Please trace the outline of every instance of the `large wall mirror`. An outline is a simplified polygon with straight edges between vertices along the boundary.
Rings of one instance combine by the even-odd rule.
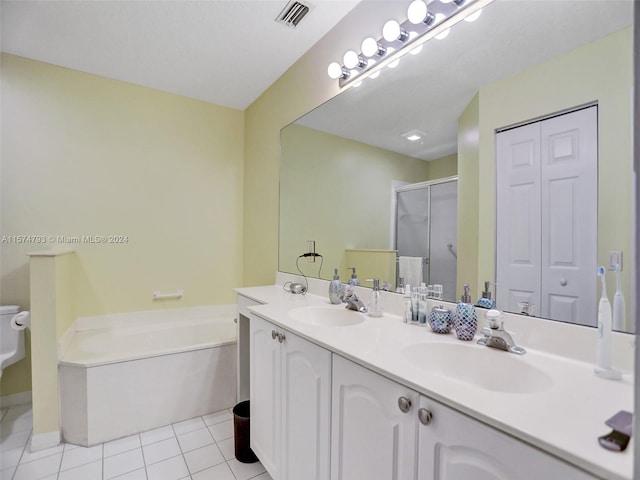
[[[352,87],[281,130],[279,271],[330,279],[337,267],[344,282],[350,277],[349,267],[356,267],[361,281],[374,275],[396,287],[396,188],[416,184],[436,184],[444,179],[457,178],[457,228],[455,245],[445,240],[456,256],[456,282],[443,293],[450,302],[459,297],[464,283],[470,284],[476,301],[485,281],[496,282],[496,250],[504,236],[496,216],[496,188],[496,133],[594,104],[597,110],[597,169],[595,206],[581,215],[595,219],[596,235],[576,235],[571,244],[578,250],[588,245],[597,256],[584,274],[592,277],[590,296],[597,288],[596,265],[609,266],[609,252],[622,252],[621,286],[628,305],[622,330],[630,331],[632,217],[631,160],[632,136],[632,1],[532,0],[494,0],[474,23],[459,22],[444,40],[429,40],[418,55],[405,55],[395,69],[386,68],[377,79],[366,79],[359,87]],[[533,305],[533,315],[595,326],[595,318],[564,318],[562,310],[543,313],[539,305]],[[492,286],[499,309],[519,311],[507,301],[509,285]],[[321,259],[298,258],[312,239]],[[607,273],[610,301],[615,291],[615,274]],[[414,129],[425,134],[420,140],[409,142],[406,134]],[[550,242],[538,231],[536,245]],[[446,283],[431,277],[429,283]],[[591,301],[596,306],[600,291]]]

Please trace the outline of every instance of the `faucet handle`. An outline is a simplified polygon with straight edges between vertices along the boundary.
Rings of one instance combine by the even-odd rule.
[[[492,309],[486,312],[485,317],[489,324],[489,328],[494,329],[504,329],[504,322],[501,322],[501,326],[498,325],[498,320],[501,318],[502,314],[499,310]]]

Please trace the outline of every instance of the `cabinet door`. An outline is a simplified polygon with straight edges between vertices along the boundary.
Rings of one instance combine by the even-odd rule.
[[[427,409],[433,414],[429,425],[419,424],[419,444],[418,467],[419,480],[532,480],[551,479],[574,480],[596,480],[592,476],[570,465],[520,441],[432,400],[420,397],[420,409]]]
[[[289,333],[285,332],[286,337],[282,345],[282,468],[282,479],[295,480],[325,480],[329,478],[330,462],[331,371],[331,352]]]
[[[414,480],[415,473],[417,421],[414,413],[418,395],[413,391],[343,358],[333,354],[331,473],[331,480]],[[411,406],[406,414],[399,407],[399,398],[404,398],[411,402]]]
[[[276,330],[274,326],[254,315],[250,315],[250,365],[251,429],[250,433],[251,441],[251,447],[271,476],[275,478],[280,478],[279,465],[281,395],[280,378],[280,361],[281,345],[277,340],[272,338],[272,331]]]

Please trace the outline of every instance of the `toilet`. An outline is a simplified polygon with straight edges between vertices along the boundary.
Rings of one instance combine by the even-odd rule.
[[[0,306],[0,379],[4,368],[19,361],[25,357],[25,346],[24,331],[12,328],[11,323],[12,318],[19,313],[19,306],[13,305],[8,306]],[[28,312],[25,312],[27,315],[24,320],[28,320]]]

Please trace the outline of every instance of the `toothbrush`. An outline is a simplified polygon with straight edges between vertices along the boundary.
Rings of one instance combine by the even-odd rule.
[[[621,379],[621,375],[619,371],[612,369],[611,364],[612,349],[611,344],[612,314],[611,306],[607,296],[605,276],[606,271],[604,267],[599,266],[596,274],[600,277],[602,290],[598,308],[598,313],[596,361],[596,366],[594,372],[597,376],[609,379]]]
[[[613,298],[613,329],[619,331],[624,331],[625,315],[625,300],[621,290],[620,269],[620,265],[616,264],[614,267],[614,271],[616,272],[616,291]]]

